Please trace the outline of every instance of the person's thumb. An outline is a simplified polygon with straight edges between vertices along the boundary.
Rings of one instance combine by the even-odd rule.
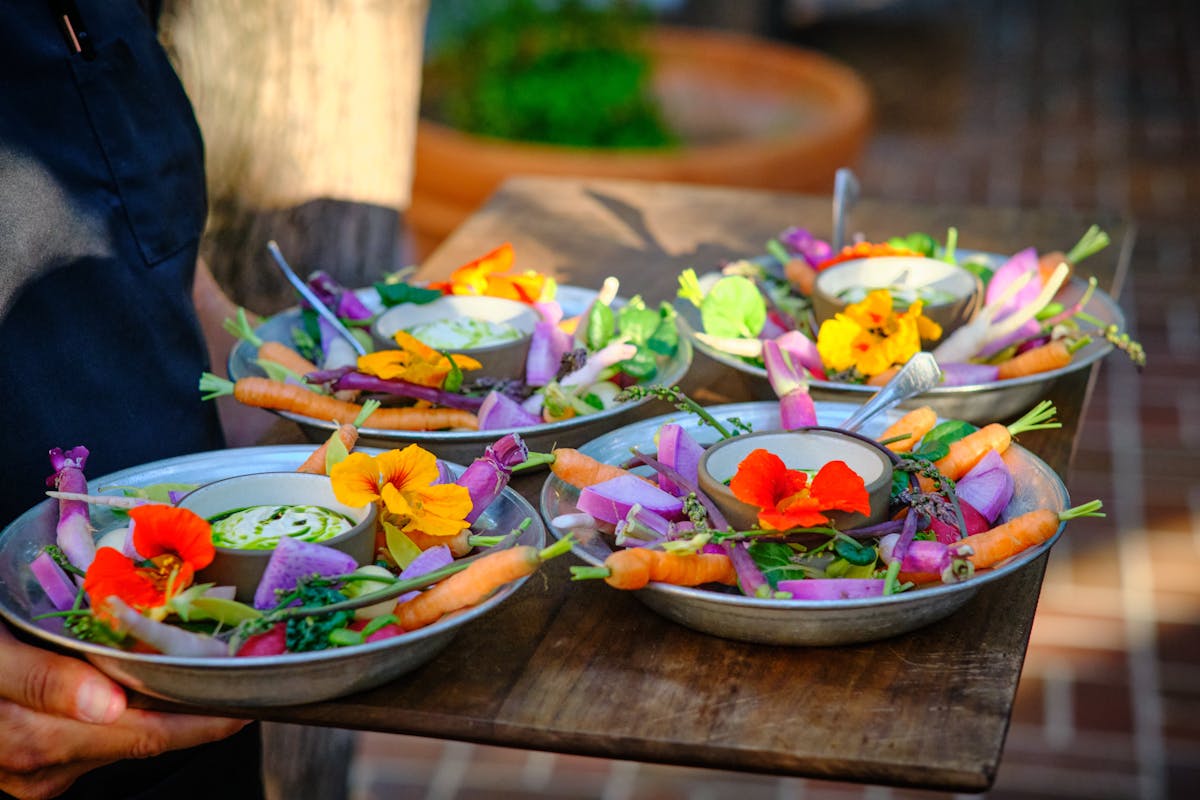
[[[0,697],[35,711],[73,718],[82,722],[103,724],[114,722],[126,709],[126,699],[124,691],[95,668],[82,661],[18,642],[4,626],[0,624],[0,662],[5,666],[0,672]]]

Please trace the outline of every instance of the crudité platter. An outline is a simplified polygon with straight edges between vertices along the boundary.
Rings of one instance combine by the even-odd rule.
[[[899,256],[946,261],[978,276],[984,293],[971,331],[960,331],[954,345],[922,339],[921,348],[934,354],[943,368],[944,382],[910,403],[927,403],[944,416],[980,423],[1014,417],[1044,397],[1059,378],[1088,368],[1120,347],[1139,365],[1145,359],[1139,345],[1127,337],[1124,315],[1116,302],[1076,270],[1078,263],[1108,244],[1107,236],[1096,227],[1086,232],[1070,253],[1038,253],[1029,247],[1008,255],[956,248],[954,230],[940,242],[921,232],[880,242],[861,241],[835,254],[827,243],[793,226],[768,243],[768,254],[751,254],[700,275],[684,273],[676,303],[681,328],[699,352],[747,376],[757,396],[773,397],[762,355],[762,340],[775,340],[809,367],[808,384],[814,396],[838,401],[863,402],[878,389],[879,382],[838,353],[837,336],[820,333],[828,323],[814,318],[814,283],[822,271],[854,264],[864,277],[862,289],[869,289],[873,261],[881,264]],[[1031,355],[1015,362],[1016,356],[1053,341],[1065,344],[1064,358],[1035,363]],[[990,303],[996,312],[989,327],[994,331],[1023,313],[1029,320],[1013,331],[992,336],[982,322]],[[891,298],[898,312],[904,308],[900,292],[893,287]],[[1068,268],[1055,278],[1048,264],[1067,263]],[[1003,293],[1021,279],[1028,281],[1006,299]],[[897,364],[912,353],[908,349],[894,359]],[[870,312],[860,303],[861,317]]]
[[[60,516],[57,501],[46,500],[25,513],[0,533],[0,614],[10,624],[52,646],[82,655],[112,678],[143,693],[178,702],[229,707],[274,706],[313,702],[376,686],[422,665],[448,645],[463,626],[503,604],[526,579],[518,576],[476,603],[452,610],[422,626],[400,632],[390,620],[381,635],[353,636],[354,620],[336,622],[346,635],[333,642],[307,643],[302,651],[285,650],[282,629],[288,622],[274,623],[265,634],[257,622],[278,611],[273,605],[259,610],[227,600],[214,586],[200,593],[209,599],[189,598],[192,618],[189,626],[173,611],[162,624],[192,637],[211,633],[217,648],[174,652],[170,641],[157,650],[130,637],[118,642],[88,632],[89,615],[64,615],[64,610],[88,608],[87,594],[56,605],[46,587],[54,585],[30,567],[48,546],[64,540],[57,532]],[[308,445],[280,445],[207,452],[167,459],[89,480],[91,494],[130,499],[169,498],[168,492],[185,492],[194,487],[239,475],[294,471],[314,450]],[[468,531],[500,534],[473,547],[461,564],[480,552],[517,547],[542,548],[546,531],[535,509],[514,490],[506,488],[490,501]],[[88,518],[98,542],[110,531],[123,531],[130,523],[123,509],[92,504]],[[395,577],[381,577],[368,586],[377,591],[397,583]],[[464,467],[445,463],[446,477],[462,476]],[[239,623],[250,624],[251,637],[239,640]],[[445,557],[446,545],[434,545],[425,552]],[[197,643],[185,639],[178,646],[191,649]],[[368,449],[355,451],[374,456],[383,451]],[[442,557],[429,566],[451,563]],[[182,608],[177,598],[169,608]],[[76,592],[72,581],[66,591]]]
[[[822,646],[864,642],[900,634],[937,621],[964,605],[982,585],[1003,579],[1046,552],[1061,534],[1066,523],[1057,519],[1040,542],[986,567],[948,581],[928,579],[894,593],[886,593],[878,576],[887,570],[881,556],[878,561],[880,533],[854,539],[874,550],[855,573],[867,580],[843,579],[850,592],[837,587],[824,596],[800,600],[778,590],[779,580],[771,573],[788,574],[815,585],[813,578],[846,569],[845,561],[836,556],[815,570],[803,564],[805,548],[816,553],[838,537],[827,532],[780,554],[781,545],[773,543],[753,555],[758,568],[766,575],[771,590],[746,593],[746,576],[737,575],[738,586],[716,584],[686,586],[652,580],[634,592],[640,601],[660,614],[693,629],[721,637],[768,644]],[[616,536],[640,510],[625,514],[615,525],[605,520],[580,522],[581,489],[552,473],[546,480],[539,500],[552,536],[575,535],[574,553],[590,565],[602,568],[617,550],[656,546],[626,533],[624,541]],[[997,525],[1039,508],[1061,513],[1071,505],[1061,478],[1032,452],[1013,443],[1002,452],[1003,469],[1012,477],[1011,495],[994,517]],[[694,414],[678,411],[632,424],[594,440],[581,449],[586,455],[609,464],[626,464],[632,447],[653,456],[667,426],[677,426],[704,448],[720,439],[714,428]],[[705,410],[719,420],[738,420],[757,432],[780,430],[779,404],[770,401],[710,406]],[[858,407],[853,404],[819,400],[815,405],[817,423],[834,428]],[[893,411],[868,421],[862,433],[876,437],[903,415]],[[721,538],[723,544],[754,542],[755,537]],[[642,465],[636,472],[653,477],[652,469]],[[861,584],[870,594],[851,595]],[[690,534],[681,533],[666,536],[686,540]],[[947,432],[959,424],[944,420]],[[760,541],[775,540],[770,531]],[[786,568],[790,558],[796,569]]]
[[[368,387],[357,400],[370,396],[389,406],[426,406],[416,424],[430,427],[383,427],[367,417],[360,427],[363,443],[381,448],[416,443],[451,461],[468,461],[494,438],[496,431],[519,430],[531,449],[579,444],[630,419],[643,402],[615,400],[620,387],[633,382],[670,384],[682,380],[692,360],[691,340],[678,335],[675,312],[669,304],[649,308],[636,294],[625,298],[612,278],[597,288],[559,285],[537,273],[512,272],[512,248],[501,247],[456,271],[459,277],[435,288],[399,281],[348,291],[320,275],[312,281],[376,357],[394,351],[397,344],[369,334],[372,321],[406,303],[419,305],[456,292],[495,293],[484,296],[521,300],[542,315],[529,346],[528,370],[513,381],[472,380],[470,367],[448,376],[422,374],[415,355],[405,364],[373,362],[370,367],[318,323],[315,313],[298,307],[276,314],[252,329],[243,326],[242,339],[232,350],[227,366],[230,381],[271,375],[295,384],[301,376],[283,373],[262,354],[261,342],[279,343],[309,355],[328,383],[301,382],[325,393],[356,378]],[[263,407],[297,423],[313,441],[322,441],[337,425],[317,410],[306,412],[267,403]],[[571,350],[583,350],[587,362],[572,374],[558,363]],[[451,348],[433,358],[451,357],[459,365],[467,362]],[[539,379],[533,379],[536,354],[541,354]],[[489,355],[479,354],[482,370],[486,373]],[[233,386],[224,385],[218,391],[233,392]]]

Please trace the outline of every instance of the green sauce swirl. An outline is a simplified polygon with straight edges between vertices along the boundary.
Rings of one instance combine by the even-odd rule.
[[[233,549],[272,550],[282,537],[286,536],[308,542],[321,542],[333,538],[354,526],[356,522],[348,516],[324,507],[308,505],[261,505],[232,510],[209,519],[214,545]]]

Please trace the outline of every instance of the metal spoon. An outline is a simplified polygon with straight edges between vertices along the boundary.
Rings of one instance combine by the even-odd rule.
[[[922,352],[915,355],[868,401],[859,408],[837,427],[850,431],[857,431],[870,418],[913,396],[926,391],[938,385],[941,374],[935,358],[929,352]]]
[[[857,201],[860,193],[860,185],[852,170],[844,167],[838,169],[835,175],[835,181],[833,201],[833,234],[831,243],[834,253],[839,252],[845,244],[846,232],[846,220],[850,210]]]
[[[302,297],[311,304],[315,311],[323,317],[333,328],[340,335],[347,340],[358,355],[365,355],[367,351],[363,345],[342,322],[332,310],[328,308],[303,280],[297,275],[284,258],[276,242],[272,240],[266,245],[277,265],[285,277]]]

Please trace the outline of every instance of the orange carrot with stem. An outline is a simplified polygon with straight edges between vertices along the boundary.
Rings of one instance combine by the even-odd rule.
[[[1051,420],[1057,411],[1050,401],[1042,401],[1015,422],[1007,426],[1000,423],[991,423],[951,443],[947,455],[933,464],[943,476],[952,480],[958,480],[974,467],[990,449],[1003,454],[1015,436],[1025,432],[1044,429],[1061,428],[1061,423]]]
[[[603,579],[609,585],[617,589],[634,590],[644,588],[651,580],[681,586],[696,586],[709,583],[737,584],[737,576],[733,563],[729,556],[719,553],[679,553],[646,547],[634,547],[617,550],[606,558],[603,566],[571,566],[572,580]]]
[[[355,419],[349,423],[340,424],[330,437],[309,455],[296,471],[321,475],[328,474],[328,466],[327,462],[330,446],[335,437],[340,441],[343,448],[348,452],[353,449],[357,441],[359,429],[380,405],[379,401],[371,399],[364,402],[361,411]]]
[[[469,527],[452,536],[435,536],[416,529],[403,532],[419,549],[423,551],[436,546],[445,545],[449,548],[452,555],[457,558],[467,555],[474,547],[470,539],[475,535]]]
[[[897,453],[908,452],[937,424],[937,414],[930,406],[922,406],[911,410],[887,428],[877,439],[892,451]]]
[[[971,552],[966,556],[976,569],[990,568],[1028,548],[1042,543],[1050,539],[1058,529],[1060,522],[1084,516],[1103,517],[1101,500],[1095,500],[1059,512],[1043,509],[1033,510],[985,531],[968,536],[955,543],[956,548],[969,547]]]
[[[232,335],[245,341],[256,348],[257,359],[268,361],[283,367],[299,379],[310,372],[317,371],[318,367],[295,350],[282,342],[270,340],[264,340],[256,334],[248,319],[244,308],[239,307],[236,319],[225,319],[222,324],[224,329]]]
[[[1063,368],[1070,365],[1074,348],[1062,339],[1057,339],[1032,348],[999,363],[997,375],[998,380],[1017,378]],[[1086,343],[1084,338],[1076,346]]]
[[[519,545],[486,553],[470,563],[465,569],[441,581],[412,599],[397,605],[394,612],[401,628],[408,632],[424,627],[455,611],[475,606],[509,583],[532,574],[546,561],[569,550],[574,539],[568,536],[542,550],[528,545]]]
[[[530,453],[529,458],[515,469],[527,469],[542,465],[549,464],[552,472],[564,482],[581,489],[618,477],[632,474],[641,479],[645,478],[619,466],[600,461],[573,448],[556,448],[549,453]]]
[[[1092,225],[1072,248],[1069,252],[1052,251],[1041,254],[1038,260],[1038,271],[1043,281],[1048,280],[1049,276],[1060,263],[1066,263],[1072,270],[1079,262],[1107,246],[1110,242],[1109,236],[1096,225]]]
[[[230,394],[245,405],[280,411],[286,411],[320,420],[328,420],[339,423],[351,423],[362,411],[362,405],[326,395],[321,395],[299,386],[257,376],[247,376],[233,382],[209,373],[203,373],[199,385],[205,400]],[[371,417],[372,427],[388,430],[409,430],[478,429],[478,419],[474,413],[460,409],[446,408],[387,407],[376,410]]]

